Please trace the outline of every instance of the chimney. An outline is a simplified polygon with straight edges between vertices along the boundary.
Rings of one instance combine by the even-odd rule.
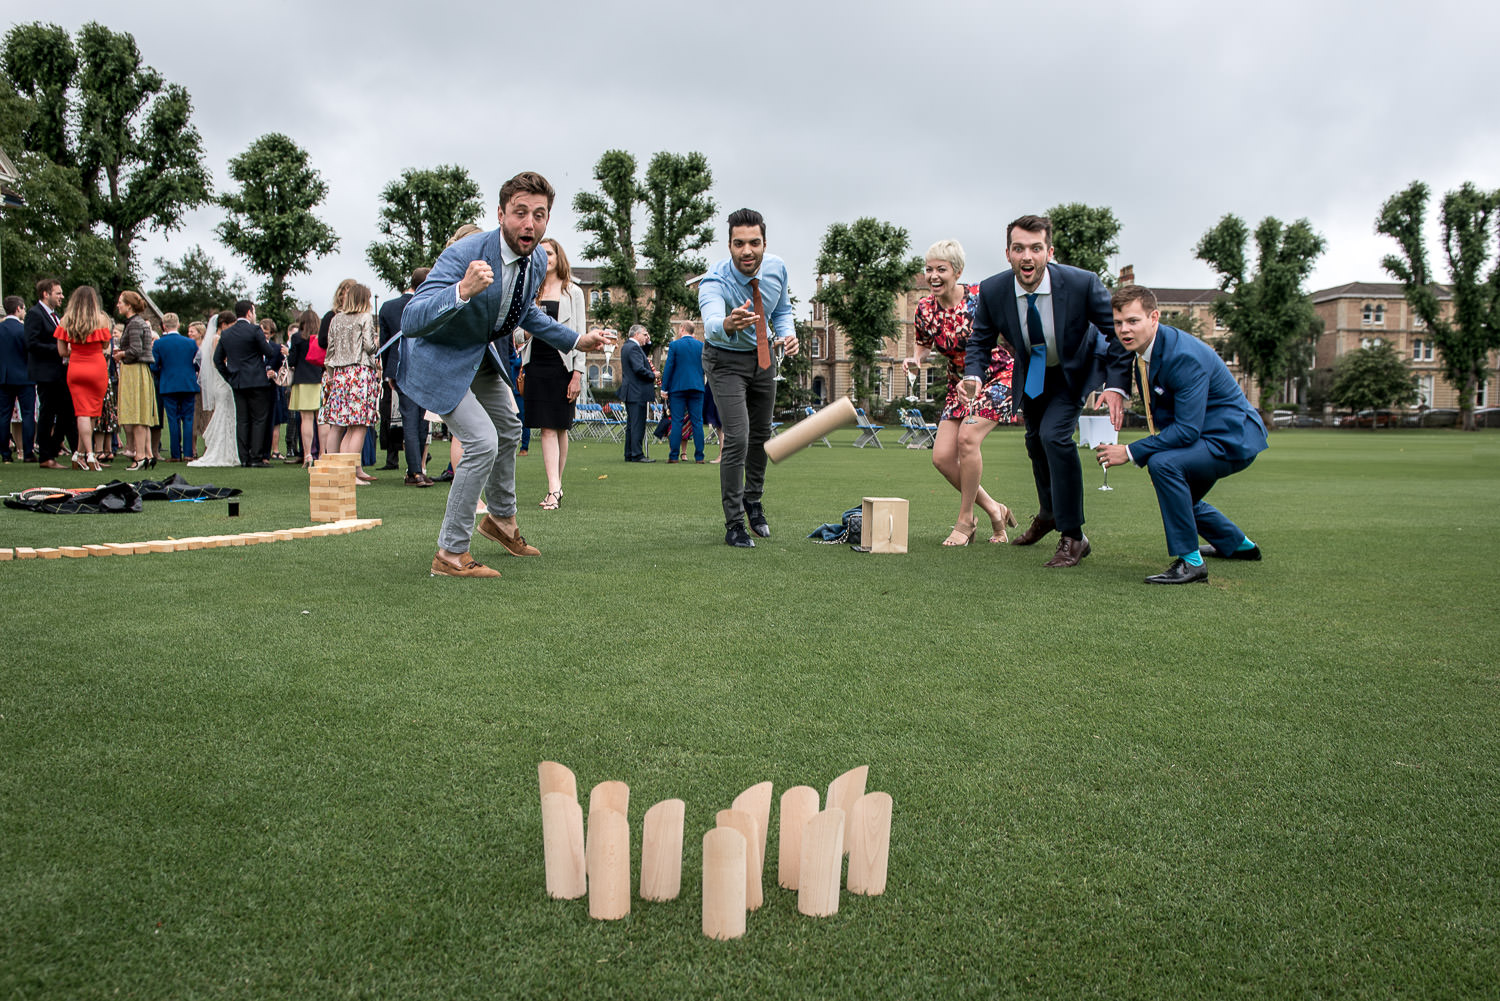
[[[1119,285],[1131,285],[1136,283],[1133,265],[1128,264],[1121,267],[1119,274]]]

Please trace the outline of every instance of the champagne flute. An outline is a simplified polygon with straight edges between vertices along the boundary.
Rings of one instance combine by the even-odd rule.
[[[773,362],[776,372],[774,381],[779,382],[786,381],[786,377],[780,373],[781,364],[786,352],[785,338],[780,338],[775,343],[773,347]]]
[[[970,425],[977,424],[979,420],[977,413],[979,394],[983,381],[974,376],[965,376],[961,383],[972,383],[973,387],[972,395],[966,397],[968,404],[968,414],[963,423]]]
[[[1111,492],[1115,489],[1109,486],[1107,481],[1109,465],[1105,462],[1101,455],[1100,464],[1104,473],[1104,482],[1097,490]]]
[[[915,385],[918,377],[917,371],[909,366],[907,363],[903,362],[903,367],[908,383],[908,394],[904,399],[909,403],[914,403],[919,402],[919,398],[914,392]]]

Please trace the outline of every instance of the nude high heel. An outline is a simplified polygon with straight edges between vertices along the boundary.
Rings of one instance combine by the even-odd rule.
[[[959,547],[967,546],[972,542],[977,530],[977,516],[966,525],[962,523],[956,524],[948,538],[943,541],[942,546]]]
[[[1008,542],[1008,535],[1005,529],[1009,527],[1017,527],[1017,521],[1009,508],[1005,504],[996,502],[1001,511],[1001,515],[997,529],[989,539],[990,543],[1002,544]]]

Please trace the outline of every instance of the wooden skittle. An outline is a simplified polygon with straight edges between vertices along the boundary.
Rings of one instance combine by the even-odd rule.
[[[847,816],[860,796],[864,795],[868,774],[868,766],[858,766],[835,778],[829,785],[825,802],[825,809],[839,808]],[[845,852],[847,856],[847,843]]]
[[[666,901],[675,899],[680,893],[685,803],[680,799],[668,799],[652,806],[644,815],[639,896],[644,900]]]
[[[574,797],[561,792],[547,792],[542,795],[542,814],[547,895],[559,899],[575,899],[587,893],[587,872],[582,815],[581,808]]]
[[[843,859],[845,813],[836,807],[830,807],[808,821],[803,833],[798,895],[798,911],[804,915],[818,917],[834,915],[838,911]]]
[[[890,794],[882,792],[870,792],[859,798],[849,816],[845,839],[849,846],[849,861],[846,886],[850,892],[865,895],[881,895],[886,885],[893,802]]]
[[[729,827],[715,827],[704,834],[702,854],[703,859],[702,902],[703,908],[702,929],[704,936],[725,941],[743,936],[746,929],[746,868],[748,841],[739,831]]]
[[[716,826],[734,829],[743,834],[747,842],[745,883],[746,887],[745,904],[750,911],[758,910],[763,903],[762,863],[758,855],[757,847],[760,841],[754,817],[742,810],[719,810],[716,816]]]
[[[628,822],[625,815],[613,809],[595,806],[590,811],[586,848],[589,915],[597,920],[619,920],[629,915],[631,903],[630,856],[630,835]]]
[[[591,790],[589,804],[589,821],[591,825],[594,812],[599,809],[611,809],[628,818],[629,812],[629,787],[625,782],[612,780],[599,783]]]
[[[577,789],[576,778],[573,772],[565,766],[553,761],[541,761],[538,766],[539,789],[542,796],[553,792],[562,793],[577,801]]]
[[[816,790],[808,786],[796,786],[785,791],[780,798],[779,823],[778,884],[785,889],[798,890],[803,832],[808,821],[819,812],[819,798]]]
[[[763,866],[766,852],[771,805],[773,793],[773,785],[769,780],[751,787],[736,797],[732,804],[732,809],[745,811],[756,821],[759,838],[758,854]]]

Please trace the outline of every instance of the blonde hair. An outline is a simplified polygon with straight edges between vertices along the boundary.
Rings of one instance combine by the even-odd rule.
[[[557,241],[550,237],[544,237],[540,242],[549,246],[549,257],[555,259],[557,274],[560,282],[565,288],[571,281],[571,269],[569,259]]]
[[[69,297],[59,323],[72,343],[83,344],[93,331],[100,329],[112,330],[112,318],[102,309],[97,292],[91,285],[77,286]]]
[[[924,260],[936,260],[945,262],[951,265],[956,273],[961,274],[964,268],[965,260],[964,250],[958,241],[949,239],[934,242],[925,253]]]
[[[346,290],[341,311],[346,314],[361,314],[371,312],[372,294],[369,287],[355,282]]]
[[[459,227],[447,241],[443,247],[446,249],[465,237],[481,232],[483,228],[470,222]]]
[[[332,309],[335,312],[342,312],[345,298],[347,293],[351,287],[357,284],[356,280],[351,278],[346,278],[339,283],[333,296]]]
[[[175,312],[168,312],[163,314],[161,322],[164,330],[170,330],[180,328],[180,319]]]

